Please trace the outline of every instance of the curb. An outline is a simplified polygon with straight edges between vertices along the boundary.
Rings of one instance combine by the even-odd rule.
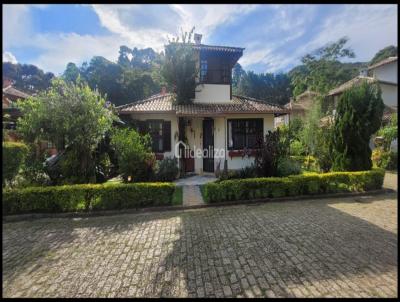
[[[397,191],[390,189],[380,189],[378,190],[374,190],[363,192],[335,193],[329,194],[311,195],[291,196],[285,197],[269,198],[246,200],[229,201],[218,203],[204,204],[188,206],[167,206],[143,208],[138,208],[119,210],[100,211],[92,212],[79,212],[57,213],[41,213],[9,215],[3,215],[3,222],[15,222],[27,220],[32,220],[46,218],[81,218],[130,214],[138,214],[154,212],[175,211],[180,211],[204,208],[229,206],[236,205],[259,204],[269,202],[276,202],[301,200],[324,199],[329,198],[363,196],[384,194],[387,193],[397,193]]]

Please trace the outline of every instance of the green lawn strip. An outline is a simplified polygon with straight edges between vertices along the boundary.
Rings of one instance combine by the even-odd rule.
[[[180,186],[176,186],[172,198],[172,205],[182,205],[183,201],[183,188]]]

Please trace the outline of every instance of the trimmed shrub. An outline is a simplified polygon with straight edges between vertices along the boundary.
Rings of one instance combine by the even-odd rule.
[[[279,159],[277,171],[278,175],[278,176],[283,177],[291,175],[296,175],[301,173],[301,167],[299,163],[289,158],[284,158],[280,160]]]
[[[134,184],[113,184],[109,185],[101,184],[89,184],[71,185],[47,187],[33,187],[16,190],[9,190],[3,191],[3,212],[6,214],[11,214],[35,212],[67,212],[82,211],[111,210],[147,207],[165,205],[171,205],[173,193],[175,189],[175,185],[171,183],[136,183]]]
[[[179,171],[177,159],[175,158],[165,158],[159,162],[157,162],[156,167],[156,180],[159,181],[172,181],[176,179],[178,175]]]
[[[264,198],[270,198],[286,196],[310,195],[317,194],[373,190],[382,188],[384,174],[384,170],[380,169],[375,169],[369,171],[347,172],[335,172],[319,174],[313,173],[278,178],[278,177],[242,179],[216,182],[203,185],[202,191],[207,202],[213,203],[226,201],[245,200]]]
[[[3,142],[3,177],[2,181],[3,187],[7,183],[12,181],[18,173],[22,167],[25,159],[28,153],[28,148],[25,144],[16,142]]]

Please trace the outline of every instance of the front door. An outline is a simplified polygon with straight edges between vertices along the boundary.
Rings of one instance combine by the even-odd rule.
[[[203,171],[206,172],[214,172],[214,136],[213,131],[214,127],[214,123],[213,119],[204,119],[203,122]]]

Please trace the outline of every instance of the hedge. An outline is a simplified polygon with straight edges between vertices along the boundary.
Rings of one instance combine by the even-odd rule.
[[[9,182],[13,180],[16,175],[17,175],[23,164],[28,152],[28,148],[25,144],[16,142],[3,142],[2,149],[3,147],[3,165],[2,163],[3,170],[3,175],[2,184],[4,185],[6,181]]]
[[[202,190],[204,194],[206,202],[214,203],[228,201],[257,199],[290,196],[307,195],[342,192],[363,191],[378,189],[382,187],[384,176],[384,169],[374,169],[369,171],[349,172],[335,172],[319,174],[317,173],[311,173],[286,177],[253,178],[236,180],[228,180],[215,183],[210,183],[203,185]]]
[[[33,212],[47,213],[85,211],[110,210],[124,209],[146,207],[167,205],[171,205],[175,186],[173,183],[137,183],[133,184],[89,184],[43,187],[31,187],[15,190],[9,190],[3,191],[3,213],[8,214],[26,213]]]

